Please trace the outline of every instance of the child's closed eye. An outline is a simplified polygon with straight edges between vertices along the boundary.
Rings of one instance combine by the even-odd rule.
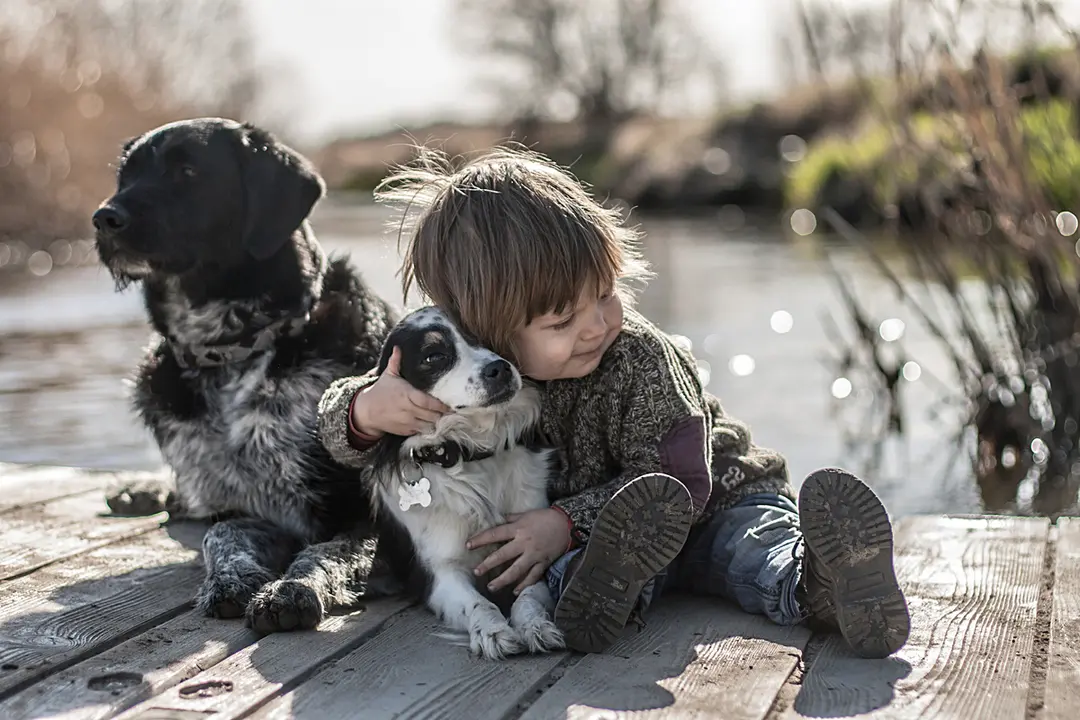
[[[551,326],[551,328],[557,331],[568,329],[572,325],[574,320],[574,316],[572,315],[565,319],[566,320],[561,321],[556,324]]]

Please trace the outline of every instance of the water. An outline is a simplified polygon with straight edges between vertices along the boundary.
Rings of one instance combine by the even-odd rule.
[[[686,337],[708,378],[708,389],[720,397],[727,412],[749,423],[757,442],[785,453],[795,483],[814,468],[838,464],[861,469],[855,453],[844,445],[844,429],[862,423],[869,398],[858,377],[852,377],[853,392],[842,401],[832,398],[837,374],[825,360],[836,353],[821,320],[830,313],[841,319],[839,296],[824,263],[820,242],[788,242],[776,231],[722,232],[714,220],[644,219],[645,253],[659,275],[640,298],[639,309],[666,330]],[[39,463],[118,469],[152,469],[161,463],[155,446],[128,409],[126,382],[150,336],[138,292],[116,293],[107,272],[95,264],[79,267],[58,267],[44,277],[0,273],[0,461]],[[922,376],[904,388],[909,428],[905,441],[889,444],[881,471],[868,478],[894,515],[922,512],[973,512],[979,507],[970,472],[963,459],[952,473],[942,468],[953,447],[944,437],[948,426],[926,419],[937,394],[932,378],[950,381],[947,361],[857,250],[834,246],[828,254],[845,275],[852,278],[861,297],[878,319],[896,318],[905,322],[904,347],[922,369]],[[351,206],[331,198],[321,206],[312,223],[326,250],[350,253],[372,287],[392,301],[400,301],[395,240],[382,232],[383,215],[378,208]]]

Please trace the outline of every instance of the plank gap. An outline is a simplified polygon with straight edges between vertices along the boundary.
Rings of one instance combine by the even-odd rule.
[[[503,716],[502,720],[520,720],[533,704],[537,702],[545,692],[555,685],[559,680],[586,656],[582,654],[574,653],[568,655],[534,686],[531,695],[522,698],[517,707],[509,711]]]
[[[1056,571],[1058,534],[1056,526],[1049,526],[1042,575],[1042,580],[1036,613],[1036,623],[1032,651],[1028,701],[1024,720],[1034,720],[1045,705],[1053,608],[1053,600]]]

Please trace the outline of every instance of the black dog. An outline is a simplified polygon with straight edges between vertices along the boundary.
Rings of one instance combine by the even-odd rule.
[[[377,363],[382,344],[395,319],[388,305],[372,294],[345,260],[327,261],[305,218],[325,191],[323,181],[305,158],[256,127],[214,117],[165,125],[126,143],[120,160],[116,193],[93,214],[99,256],[121,289],[132,282],[142,282],[145,306],[159,338],[137,372],[134,406],[152,432],[175,479],[167,506],[175,517],[226,519],[213,525],[202,542],[207,575],[196,599],[197,608],[214,617],[246,617],[260,632],[315,627],[327,609],[374,591],[369,582],[378,535],[371,520],[366,492],[356,483],[354,473],[333,462],[316,436],[316,407],[323,392],[334,378],[366,372]],[[123,491],[109,502],[117,511],[133,494]]]

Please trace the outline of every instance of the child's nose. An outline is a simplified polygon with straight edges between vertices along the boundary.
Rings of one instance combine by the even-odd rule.
[[[586,338],[591,339],[604,335],[607,330],[607,322],[602,308],[598,307],[593,312],[591,321],[586,330]]]

